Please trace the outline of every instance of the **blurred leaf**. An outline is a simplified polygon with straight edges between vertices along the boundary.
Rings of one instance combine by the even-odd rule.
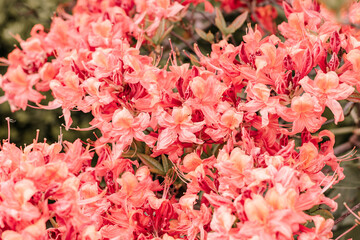
[[[319,215],[326,219],[330,219],[328,218],[334,219],[334,217],[330,211],[325,209],[319,209],[315,211],[310,214],[311,215]]]
[[[226,29],[226,23],[222,13],[220,9],[219,8],[215,8],[216,15],[215,20],[215,24],[221,32],[225,35]]]
[[[160,45],[166,36],[172,31],[173,27],[173,25],[166,29],[166,23],[165,19],[162,19],[156,32],[153,38],[152,37],[152,42],[156,45]],[[149,39],[147,38],[146,38],[147,40]]]
[[[165,173],[167,173],[169,169],[169,161],[167,157],[163,154],[161,155],[162,161],[162,165]]]
[[[234,20],[226,29],[227,34],[231,34],[235,32],[237,30],[244,24],[246,20],[248,15],[248,11],[246,11],[243,13]]]
[[[196,33],[203,39],[211,43],[214,43],[214,36],[210,31],[207,33],[206,33],[202,30],[198,28],[195,28]]]
[[[351,5],[352,0],[319,0],[319,2],[323,3],[328,9],[333,11],[337,13],[338,13],[343,9],[347,9],[349,5],[350,3]]]
[[[121,157],[126,158],[131,158],[135,156],[135,151],[133,150],[129,150],[126,152],[122,153]]]
[[[149,170],[153,173],[158,174],[164,176],[166,174],[162,166],[156,159],[149,156],[141,153],[137,153],[137,155],[142,162],[149,167]]]
[[[160,43],[162,43],[165,37],[172,31],[173,27],[173,25],[172,25],[168,28],[167,28],[163,34],[160,39]]]
[[[153,38],[152,37],[152,41],[155,45],[159,45],[160,44],[160,40],[163,35],[165,31],[165,19],[162,19]]]
[[[354,93],[349,96],[346,100],[354,102],[360,102],[360,93],[356,90],[355,89]]]
[[[136,152],[143,153],[145,152],[145,146],[146,144],[144,142],[138,141],[134,139],[133,142],[133,147],[135,148]]]

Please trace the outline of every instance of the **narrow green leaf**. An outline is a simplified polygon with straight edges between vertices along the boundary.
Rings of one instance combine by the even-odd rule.
[[[207,36],[207,40],[211,43],[214,43],[214,38],[215,38],[213,34],[209,31],[206,35]]]
[[[142,162],[146,165],[148,166],[150,171],[157,174],[165,176],[163,175],[167,174],[165,173],[163,168],[161,164],[154,158],[153,158],[148,155],[140,153],[137,153],[137,155]]]
[[[144,153],[145,151],[145,146],[146,144],[144,142],[138,141],[134,139],[133,142],[135,144],[136,148],[136,152]]]
[[[311,215],[319,215],[326,219],[330,219],[328,218],[334,219],[334,217],[329,210],[323,209],[319,209],[311,213]]]
[[[165,173],[167,173],[169,169],[169,160],[167,158],[164,154],[161,155],[162,161],[162,165]]]
[[[221,11],[219,8],[215,8],[216,14],[215,20],[215,24],[222,33],[224,34],[226,30],[226,23]]]
[[[213,146],[212,155],[214,155],[216,158],[220,150],[224,145],[225,144],[216,144]]]
[[[129,150],[126,152],[122,153],[121,157],[126,158],[131,158],[135,156],[135,151],[133,150]]]
[[[152,40],[155,45],[157,45],[161,42],[160,40],[163,35],[164,35],[165,29],[165,19],[162,19],[156,32],[153,38],[152,39]]]
[[[159,41],[159,43],[163,42],[163,41],[168,34],[172,31],[173,27],[173,25],[172,25],[164,32]]]
[[[207,40],[207,38],[206,33],[202,30],[198,28],[195,28],[195,31],[202,39]]]
[[[234,33],[237,30],[244,24],[246,20],[248,15],[248,11],[246,11],[243,13],[234,20],[227,28],[227,33],[230,34]]]
[[[346,100],[353,102],[360,102],[360,93],[356,91],[354,93],[349,96]]]
[[[196,33],[203,39],[211,43],[215,42],[214,41],[214,36],[210,31],[207,33],[206,33],[202,30],[198,28],[195,28]]]

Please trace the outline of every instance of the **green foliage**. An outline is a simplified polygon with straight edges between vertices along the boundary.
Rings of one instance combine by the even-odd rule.
[[[51,17],[54,13],[58,5],[66,3],[70,4],[71,0],[0,0],[0,56],[6,56],[13,49],[13,45],[17,43],[12,35],[19,34],[21,38],[26,39],[29,35],[31,28],[36,24],[43,24],[45,28],[49,28],[51,20]],[[4,72],[4,69],[1,70]]]

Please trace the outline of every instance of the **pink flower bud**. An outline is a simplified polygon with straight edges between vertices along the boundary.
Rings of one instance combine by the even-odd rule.
[[[294,70],[293,63],[291,56],[289,54],[285,56],[283,60],[283,64],[285,69],[288,70]]]
[[[341,42],[339,33],[336,31],[334,31],[331,36],[330,39],[330,46],[332,51],[336,54],[338,54],[339,51],[341,46]]]

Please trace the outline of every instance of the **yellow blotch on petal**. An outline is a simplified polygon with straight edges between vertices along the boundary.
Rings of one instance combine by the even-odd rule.
[[[3,232],[1,236],[1,239],[14,240],[23,240],[23,239],[22,235],[14,231],[10,230],[7,230]]]
[[[299,113],[304,113],[312,111],[314,108],[314,101],[310,94],[306,93],[301,96],[295,97],[293,98],[291,106],[292,110]]]
[[[241,173],[243,173],[246,168],[251,168],[253,163],[252,160],[251,156],[246,155],[244,151],[239,148],[235,148],[231,153],[229,160],[232,162],[233,162],[235,168]]]
[[[121,109],[123,110],[119,110],[119,109],[114,112],[112,119],[112,123],[114,127],[119,128],[130,128],[132,125],[134,121],[134,119],[131,113],[125,108]]]
[[[254,95],[259,99],[263,101],[263,102],[267,102],[269,98],[270,94],[270,90],[271,91],[266,85],[261,83],[258,83],[254,85],[252,90]]]
[[[268,204],[265,200],[261,195],[255,195],[254,194],[253,199],[246,199],[245,202],[244,206],[245,212],[249,220],[261,223],[265,223],[270,212]]]
[[[238,128],[243,119],[243,113],[235,112],[234,109],[229,109],[221,116],[221,120],[224,125],[232,130],[234,130],[237,126]]]
[[[138,186],[138,181],[134,175],[135,174],[133,174],[129,172],[125,172],[122,176],[119,182],[122,187],[121,191],[128,195],[128,196],[132,195],[132,194],[137,186]]]
[[[106,20],[102,22],[95,23],[92,25],[92,29],[95,34],[100,35],[100,36],[105,38],[109,37],[112,27],[112,25],[110,21],[108,20]]]
[[[39,72],[40,76],[43,81],[48,81],[53,80],[57,73],[57,72],[54,67],[51,63],[48,62],[43,65]]]
[[[300,149],[300,154],[299,158],[302,170],[303,169],[307,169],[307,168],[312,166],[313,164],[314,159],[318,156],[318,149],[311,143],[305,143]]]
[[[267,202],[268,203],[275,209],[282,209],[293,208],[296,200],[297,194],[295,190],[293,189],[288,189],[287,188],[285,192],[279,192],[277,188],[272,188],[267,191],[265,198]],[[280,190],[284,190],[286,189],[282,189]]]
[[[360,50],[358,49],[354,49],[350,51],[347,55],[347,60],[351,62],[353,66],[353,70],[357,72],[360,71]]]
[[[176,124],[181,124],[190,120],[191,118],[192,111],[190,107],[184,106],[185,107],[178,108],[174,108],[172,114],[173,117]]]
[[[319,72],[317,75],[314,81],[316,86],[326,93],[329,90],[338,87],[339,83],[339,78],[337,74],[334,72],[332,71],[327,73]]]
[[[190,82],[190,87],[193,93],[197,98],[202,99],[205,97],[206,87],[206,81],[201,77],[197,77],[193,78],[192,82]]]
[[[27,86],[28,83],[26,79],[26,74],[20,66],[18,66],[15,70],[11,71],[9,71],[8,77],[9,81],[10,81],[19,85],[26,86]]]
[[[33,195],[37,190],[35,187],[34,183],[32,181],[25,179],[23,179],[15,184],[15,188],[14,186],[16,200],[21,204],[22,204],[28,201]]]

